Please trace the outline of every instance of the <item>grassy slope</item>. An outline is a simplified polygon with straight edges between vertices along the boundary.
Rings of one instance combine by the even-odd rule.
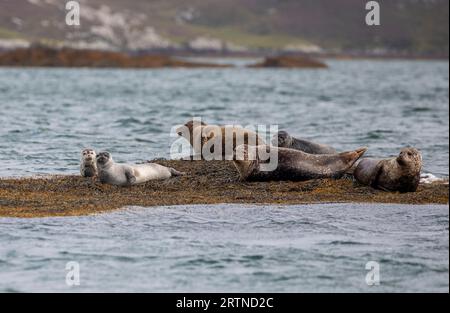
[[[288,45],[302,45],[309,44],[311,43],[299,37],[290,35],[273,33],[267,34],[254,34],[240,30],[241,29],[231,26],[209,28],[205,26],[198,26],[189,26],[190,30],[197,35],[203,36],[207,36],[215,38],[241,46],[258,49],[263,48],[274,49],[286,47]],[[177,41],[181,41],[179,37]]]
[[[0,39],[22,39],[23,37],[23,35],[19,33],[9,30],[5,28],[0,27]]]

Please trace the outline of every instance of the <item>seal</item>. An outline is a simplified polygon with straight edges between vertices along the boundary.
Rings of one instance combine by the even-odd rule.
[[[353,151],[345,152],[337,154],[319,155],[310,154],[297,150],[285,148],[278,148],[271,146],[262,146],[252,147],[245,145],[241,145],[236,149],[234,163],[240,175],[241,180],[252,181],[282,181],[286,180],[293,181],[303,181],[312,179],[331,178],[337,179],[342,177],[367,150],[367,148],[360,148]],[[259,156],[270,154],[278,158],[276,169],[269,171],[262,171],[262,165],[270,163],[272,160],[268,159],[263,161]]]
[[[96,152],[92,149],[84,149],[81,153],[81,157],[80,170],[81,176],[88,178],[89,177],[96,177],[98,172],[97,173],[96,156]]]
[[[114,162],[110,153],[108,152],[101,152],[96,157],[98,172],[98,176],[101,183],[122,186],[129,186],[144,183],[153,180],[158,180],[167,179],[173,176],[181,176],[185,174],[172,168],[168,168],[158,164],[150,163],[135,165],[118,164]]]
[[[201,155],[202,159],[221,159],[228,156],[231,161],[233,159],[234,151],[236,147],[242,144],[246,144],[252,146],[265,145],[265,141],[254,131],[240,127],[232,126],[227,126],[209,125],[203,122],[199,122],[191,120],[184,125],[176,129],[178,135],[188,140],[193,148],[195,155]]]
[[[335,154],[338,152],[334,148],[329,146],[317,143],[312,142],[304,139],[295,138],[291,136],[288,132],[284,131],[279,131],[272,139],[272,144],[279,147],[288,148],[302,151],[311,154]]]
[[[362,159],[357,166],[354,172],[354,176],[357,182],[361,184],[370,186],[376,189],[387,191],[410,192],[414,192],[417,190],[420,180],[420,175],[422,167],[422,157],[420,152],[414,148],[404,148],[397,157],[386,159]]]

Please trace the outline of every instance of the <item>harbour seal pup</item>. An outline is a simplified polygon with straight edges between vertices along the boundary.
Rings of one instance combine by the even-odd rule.
[[[80,171],[82,177],[96,177],[97,175],[96,154],[96,152],[92,149],[85,149],[81,152],[81,156]]]
[[[386,191],[412,192],[416,191],[420,181],[420,175],[422,167],[422,157],[420,152],[414,148],[404,148],[397,157],[386,159],[362,159],[357,166],[354,172],[355,180],[362,184],[370,186],[374,188]]]
[[[194,120],[190,120],[184,125],[178,128],[176,131],[178,135],[188,140],[193,148],[195,155],[207,160],[214,159],[227,159],[232,160],[233,158],[235,148],[242,144],[253,145],[265,145],[265,141],[254,131],[240,127],[232,126],[207,125],[206,123]],[[215,150],[217,146],[219,149]]]
[[[336,154],[337,152],[335,149],[329,146],[317,143],[312,142],[304,139],[295,138],[291,136],[285,131],[280,131],[274,136],[272,140],[272,144],[279,147],[288,148],[302,151],[311,154]]]
[[[236,149],[234,164],[240,174],[241,180],[254,181],[281,181],[285,180],[296,181],[303,181],[312,179],[329,178],[341,178],[367,150],[367,148],[360,148],[354,151],[345,152],[337,154],[321,155],[308,154],[302,151],[284,148],[278,148],[271,146],[263,146],[251,147],[243,144]],[[259,156],[267,153],[268,151],[275,152],[274,155],[278,157],[278,163],[276,169],[272,171],[261,171],[261,165],[270,162],[270,160],[262,161]]]
[[[108,152],[100,152],[96,158],[98,170],[98,176],[101,183],[102,183],[120,186],[129,186],[144,183],[148,181],[167,179],[173,176],[182,176],[184,173],[179,172],[172,168],[168,168],[158,164],[151,163],[135,165],[118,164],[114,162],[110,153]]]

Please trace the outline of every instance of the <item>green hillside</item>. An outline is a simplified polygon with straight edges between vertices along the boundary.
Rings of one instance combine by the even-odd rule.
[[[75,29],[64,24],[64,1],[48,0],[3,0],[0,4],[0,38],[11,38],[19,35],[34,40],[45,39],[69,42],[99,42],[120,49],[133,49],[171,46],[176,47],[184,47],[199,37],[218,40],[242,48],[279,50],[294,46],[318,46],[326,50],[349,51],[382,50],[414,53],[449,54],[449,0],[380,0],[381,10],[381,26],[370,27],[365,24],[365,0],[192,0],[127,0],[81,0],[81,27]]]

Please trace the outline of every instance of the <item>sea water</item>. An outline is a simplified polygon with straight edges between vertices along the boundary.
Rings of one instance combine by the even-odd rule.
[[[276,125],[294,135],[334,146],[337,150],[351,150],[361,146],[369,146],[368,156],[387,157],[398,154],[401,147],[414,146],[422,151],[424,159],[424,171],[441,176],[449,176],[449,79],[448,62],[379,61],[328,61],[330,70],[260,69],[233,68],[229,69],[159,69],[155,70],[63,69],[14,69],[0,68],[0,176],[27,176],[39,174],[72,174],[78,172],[80,150],[86,147],[110,151],[116,160],[122,162],[135,162],[170,156],[170,147],[177,138],[170,137],[172,126],[183,124],[193,117],[200,117],[207,123],[246,125]]]
[[[29,219],[0,218],[0,291],[251,291],[282,292],[311,291],[411,292],[428,291],[449,292],[449,206],[423,206],[376,204],[330,204],[295,206],[255,206],[231,205],[133,208],[95,216]],[[85,147],[110,151],[118,162],[136,162],[169,156],[169,148],[175,139],[170,136],[170,129],[196,115],[209,123],[249,125],[253,124],[276,125],[298,136],[334,146],[340,150],[349,150],[361,146],[369,146],[368,156],[385,157],[396,155],[403,146],[415,146],[422,151],[425,171],[441,177],[449,174],[449,62],[386,61],[328,61],[330,70],[211,69],[162,69],[154,70],[32,69],[0,68],[0,177],[18,177],[42,174],[77,174],[80,150]],[[74,269],[78,270],[79,286],[68,278]]]
[[[39,291],[79,292],[118,291],[141,292],[414,292],[449,292],[449,217],[448,206],[427,205],[421,206],[378,204],[323,204],[318,205],[284,206],[228,205],[133,208],[95,216],[25,219],[0,218],[0,291],[34,292]],[[72,285],[71,275],[72,268],[69,262],[78,263],[79,285]],[[370,264],[377,263],[380,284],[373,284]]]

